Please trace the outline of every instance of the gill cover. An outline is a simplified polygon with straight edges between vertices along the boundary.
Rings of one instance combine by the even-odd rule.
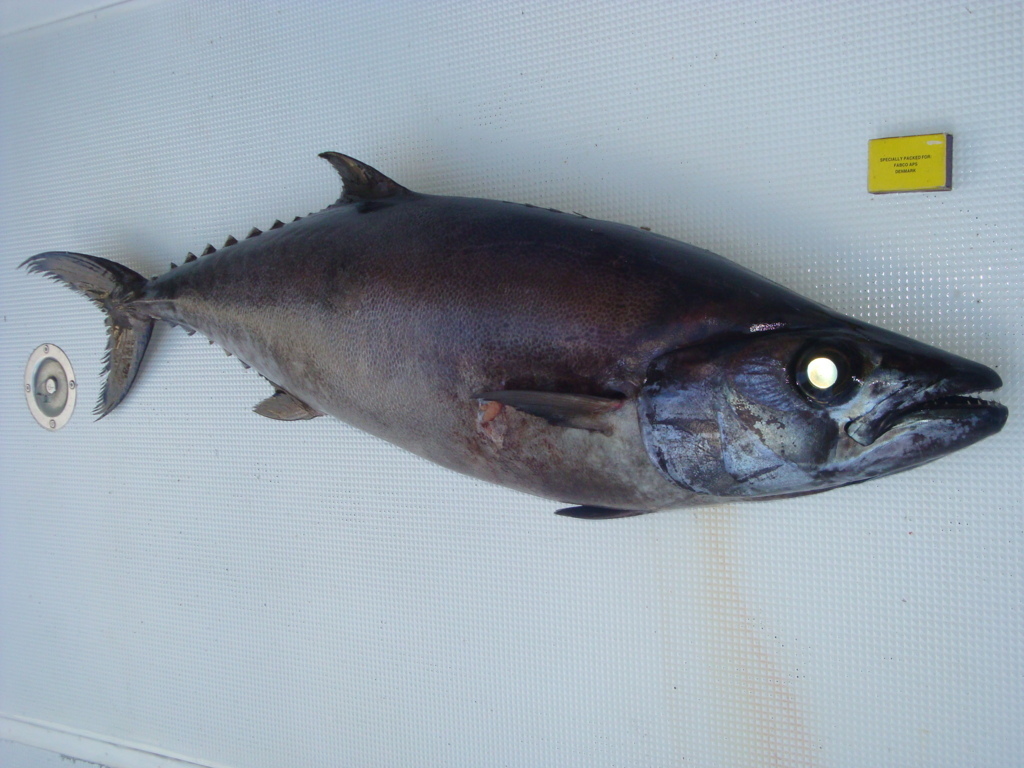
[[[809,493],[891,474],[927,462],[998,432],[1007,418],[1006,407],[963,395],[998,387],[1002,383],[992,369],[881,329],[853,325],[818,331],[771,333],[679,350],[654,360],[639,397],[639,417],[647,454],[665,475],[686,489],[711,496],[752,498]]]

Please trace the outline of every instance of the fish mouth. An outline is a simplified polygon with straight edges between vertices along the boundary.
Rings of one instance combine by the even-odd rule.
[[[984,436],[998,432],[1006,422],[1008,415],[1007,407],[999,403],[972,396],[947,396],[913,406],[890,415],[883,419],[879,425],[881,436],[897,428],[909,428],[919,423],[944,421],[965,425],[969,423],[977,423],[978,428],[986,427],[989,431]]]
[[[864,446],[868,446],[883,438],[891,438],[917,432],[927,432],[932,440],[944,434],[947,452],[970,444],[1000,431],[1008,417],[1008,408],[1000,403],[983,399],[975,394],[999,388],[1003,384],[997,373],[984,366],[973,364],[970,368],[925,387],[907,386],[846,426],[846,432],[854,440]]]

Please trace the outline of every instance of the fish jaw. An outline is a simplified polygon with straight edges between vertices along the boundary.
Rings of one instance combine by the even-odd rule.
[[[834,461],[828,469],[827,476],[846,479],[828,487],[851,484],[900,472],[920,466],[967,447],[1000,431],[1008,416],[1008,410],[1004,405],[965,398],[961,399],[972,404],[947,403],[928,410],[917,411],[900,420],[884,432],[866,449],[854,440],[848,438],[840,444]]]
[[[837,445],[835,465],[830,468],[835,474],[848,473],[852,477],[861,476],[865,479],[891,474],[918,466],[967,447],[999,432],[1008,420],[1008,408],[1000,403],[982,399],[973,395],[998,389],[1002,384],[1001,378],[992,368],[942,352],[941,357],[916,371],[897,371],[891,376],[903,378],[890,396],[881,400],[871,409],[848,423]]]
[[[1002,386],[1001,378],[995,371],[983,365],[950,355],[944,371],[900,372],[905,378],[889,397],[885,398],[863,415],[850,421],[845,428],[846,433],[859,444],[866,446],[871,445],[894,430],[904,434],[925,423],[935,421],[951,424],[960,421],[970,424],[983,433],[978,439],[998,432],[1005,423],[1009,411],[1005,406],[970,396],[975,393],[992,391]],[[951,451],[960,446],[951,444]]]

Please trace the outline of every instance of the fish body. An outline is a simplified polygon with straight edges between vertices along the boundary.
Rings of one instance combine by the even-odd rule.
[[[134,378],[154,321],[166,321],[205,335],[266,377],[276,389],[255,411],[282,421],[332,415],[450,469],[575,506],[566,512],[585,517],[613,517],[735,498],[765,498],[824,490],[915,466],[999,430],[1007,415],[1004,407],[962,397],[1001,384],[991,369],[840,315],[709,251],[631,227],[521,204],[414,193],[352,158],[325,152],[344,182],[342,198],[322,211],[235,242],[149,280],[105,259],[63,252],[42,253],[26,263],[96,300],[111,317],[110,375],[97,412],[104,416],[122,400]],[[796,364],[816,351],[839,362],[850,395],[836,398],[838,384],[808,392]],[[882,430],[876,423],[887,409],[901,414]]]

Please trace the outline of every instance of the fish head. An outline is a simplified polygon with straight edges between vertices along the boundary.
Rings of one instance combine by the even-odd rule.
[[[876,327],[845,322],[834,327],[755,334],[680,349],[653,360],[638,398],[638,410],[645,447],[654,464],[672,481],[693,492],[725,498],[764,498],[812,493],[888,475],[929,462],[1000,431],[1009,413],[1005,406],[969,396],[1002,386],[999,376],[990,368]]]

